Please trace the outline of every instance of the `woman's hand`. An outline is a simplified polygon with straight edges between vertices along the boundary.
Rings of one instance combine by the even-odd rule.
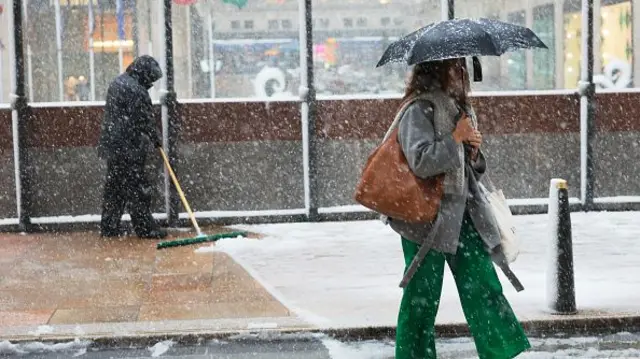
[[[482,143],[482,135],[479,130],[474,130],[474,137],[473,135],[471,139],[469,139],[467,143],[473,147],[472,151],[471,152],[471,159],[472,161],[476,161],[478,157],[480,147]]]
[[[459,120],[453,133],[454,140],[459,144],[462,143],[469,143],[476,138],[476,134],[477,130],[475,130],[469,117],[466,116]]]
[[[474,147],[475,151],[479,149],[482,143],[482,135],[479,131],[474,129],[472,135],[467,139],[466,143]]]
[[[464,143],[469,145],[473,147],[471,154],[471,159],[475,161],[478,155],[479,149],[482,143],[482,134],[478,130],[473,127],[470,119],[466,116],[457,123],[456,128],[453,133],[454,140],[458,143]]]

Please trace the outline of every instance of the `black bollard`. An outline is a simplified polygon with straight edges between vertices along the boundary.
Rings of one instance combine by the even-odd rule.
[[[567,182],[561,179],[552,179],[550,184],[549,199],[549,206],[550,240],[548,252],[548,264],[546,276],[546,297],[548,309],[555,314],[575,314],[577,310],[576,306],[571,227],[571,217],[569,207],[569,198]]]

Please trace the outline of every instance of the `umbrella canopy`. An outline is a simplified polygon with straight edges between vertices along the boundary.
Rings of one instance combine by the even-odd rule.
[[[472,56],[499,56],[509,51],[530,48],[548,48],[533,31],[525,27],[492,19],[480,18],[482,19],[458,19],[442,21],[428,25],[396,41],[389,46],[378,63],[377,68],[391,62],[405,62],[409,65],[431,61]]]

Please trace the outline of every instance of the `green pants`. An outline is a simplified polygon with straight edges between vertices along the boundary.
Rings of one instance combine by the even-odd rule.
[[[445,260],[449,265],[454,277],[465,316],[480,359],[511,359],[531,347],[521,326],[502,292],[502,288],[489,255],[485,249],[482,241],[469,218],[465,216],[461,231],[459,247],[455,255],[441,253],[433,250],[428,253],[418,270],[405,289],[399,312],[396,341],[396,359],[425,359],[436,358],[435,335],[435,320],[439,305],[442,287]],[[402,242],[406,266],[408,267],[420,246],[403,238]]]

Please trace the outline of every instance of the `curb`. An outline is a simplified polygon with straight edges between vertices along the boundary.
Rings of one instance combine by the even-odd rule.
[[[635,315],[631,316],[619,316],[584,318],[568,318],[564,317],[555,319],[520,321],[527,335],[531,337],[564,336],[593,335],[614,334],[621,331],[632,332],[640,332],[640,316]],[[395,337],[395,327],[365,327],[363,328],[328,329],[320,331],[320,332],[340,340],[349,341],[358,341],[391,338]],[[436,336],[443,338],[453,338],[470,336],[468,325],[464,323],[442,324],[436,325]]]
[[[319,335],[325,335],[341,341],[358,341],[391,339],[395,337],[396,328],[392,326],[381,326],[377,327],[333,328],[318,328],[308,327],[273,329],[177,332],[155,332],[126,335],[80,336],[44,336],[39,338],[29,337],[20,337],[10,340],[14,344],[32,342],[38,340],[48,343],[78,340],[90,340],[93,348],[149,347],[160,341],[171,340],[182,345],[192,345],[214,340],[229,341],[279,341],[294,340],[298,341],[313,340]],[[593,335],[614,334],[620,332],[640,332],[640,315],[618,316],[583,318],[570,318],[564,317],[556,319],[520,321],[529,337],[535,337]],[[437,337],[446,338],[456,338],[470,335],[468,327],[465,323],[435,325]]]

